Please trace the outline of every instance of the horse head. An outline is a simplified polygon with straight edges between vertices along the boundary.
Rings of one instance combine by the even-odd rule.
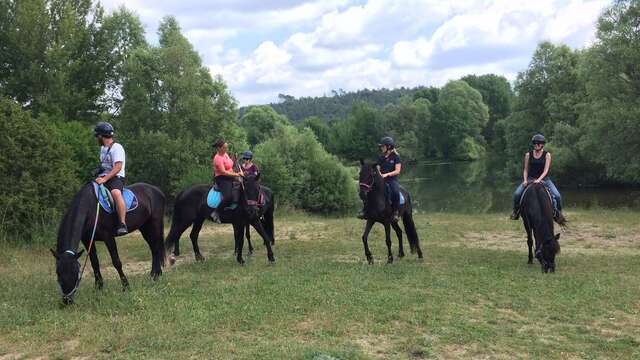
[[[244,176],[244,194],[246,202],[247,209],[248,215],[252,218],[259,216],[259,208],[260,186],[259,181],[260,177],[260,173],[256,174],[258,175],[250,174]]]
[[[379,168],[377,164],[365,164],[364,160],[360,159],[361,168],[359,174],[359,194],[360,198],[364,201],[369,193],[382,181],[382,176],[381,176]]]
[[[80,269],[80,264],[78,260],[84,251],[84,249],[77,253],[70,250],[60,253],[50,248],[50,250],[55,259],[56,267],[57,279],[62,297],[63,304],[69,304],[73,302],[73,298],[79,285]]]

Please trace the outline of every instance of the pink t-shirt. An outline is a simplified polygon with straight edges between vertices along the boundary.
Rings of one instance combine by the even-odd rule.
[[[225,153],[225,154],[221,156],[221,155],[217,154],[215,155],[213,161],[214,169],[214,173],[215,177],[220,176],[224,174],[218,174],[218,168],[222,167],[223,168],[227,171],[231,171],[233,166],[233,161],[229,156],[229,155]]]

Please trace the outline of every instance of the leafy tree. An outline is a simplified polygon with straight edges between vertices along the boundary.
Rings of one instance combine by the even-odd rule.
[[[251,106],[244,114],[241,119],[240,123],[247,133],[247,141],[252,146],[264,141],[271,136],[271,133],[277,124],[284,125],[289,123],[286,117],[279,114],[269,106]]]
[[[473,147],[477,150],[476,145],[483,146],[484,142],[481,136],[481,132],[488,120],[488,109],[482,100],[481,94],[463,81],[449,81],[440,91],[438,101],[433,107],[433,115],[432,124],[433,140],[437,148],[444,158],[468,158],[474,155],[465,151],[470,149],[468,144],[476,143]]]
[[[584,55],[579,77],[586,83],[588,103],[580,115],[580,127],[584,132],[580,145],[583,152],[596,160],[600,167],[606,169],[606,176],[617,182],[640,183],[640,158],[637,154],[640,150],[640,95],[640,31],[638,31],[638,19],[640,19],[640,1],[618,1],[604,11],[598,22],[597,41]]]
[[[466,82],[472,87],[480,92],[485,103],[489,109],[489,120],[482,133],[488,144],[494,141],[494,133],[493,128],[495,123],[499,120],[505,118],[510,115],[512,108],[512,103],[514,95],[511,86],[505,77],[493,74],[480,75],[482,76],[468,75],[460,79]]]

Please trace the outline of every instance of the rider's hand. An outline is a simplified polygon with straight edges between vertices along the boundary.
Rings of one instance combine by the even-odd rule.
[[[537,184],[538,184],[542,182],[542,180],[538,179],[537,179],[533,182]]]
[[[386,178],[387,176],[387,174],[385,173],[383,174],[381,174],[382,179],[383,178]]]
[[[524,180],[522,183],[523,186],[527,186],[528,182],[527,180]]]
[[[105,178],[103,177],[99,177],[95,179],[95,182],[99,185],[100,185],[106,182]]]

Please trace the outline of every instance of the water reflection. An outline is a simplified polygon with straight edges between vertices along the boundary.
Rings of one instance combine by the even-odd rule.
[[[518,182],[505,176],[500,169],[492,169],[488,162],[484,161],[469,162],[405,164],[400,182],[411,192],[417,211],[447,211],[468,213],[509,212],[511,208],[511,195]],[[640,209],[640,189],[620,188],[582,188],[564,187],[560,184],[556,184],[561,192],[567,209],[574,207],[585,208],[601,207],[606,208],[625,208]]]

